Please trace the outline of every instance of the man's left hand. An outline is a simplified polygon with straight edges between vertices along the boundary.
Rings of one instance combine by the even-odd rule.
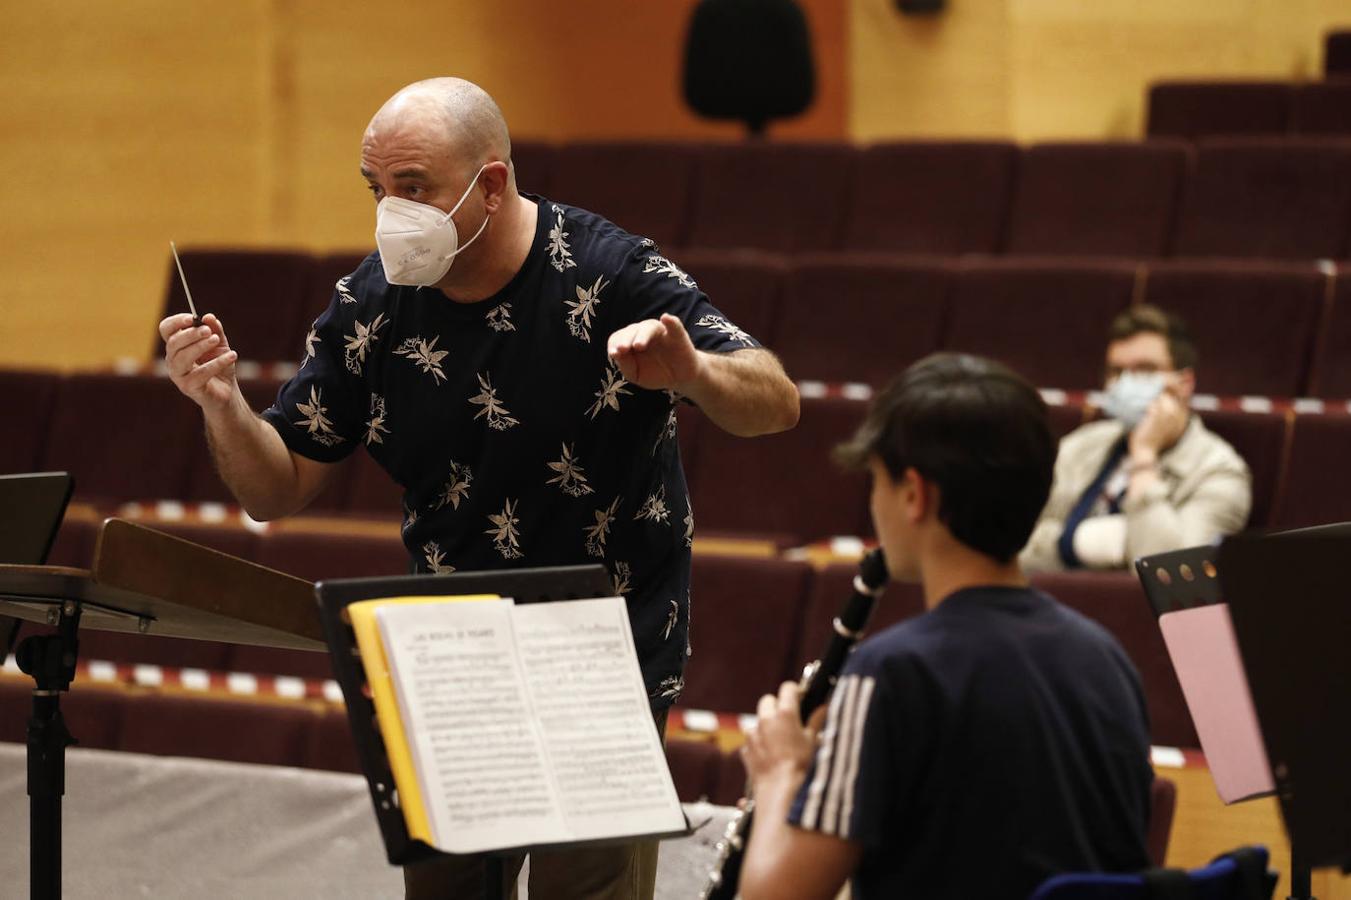
[[[800,715],[798,686],[792,682],[784,682],[777,696],[766,694],[761,698],[757,707],[757,724],[747,735],[747,740],[742,750],[742,755],[752,782],[758,782],[764,778],[784,777],[799,781],[809,767],[816,749],[816,731],[822,719],[823,707],[813,719],[811,726],[804,727]]]
[[[618,366],[624,378],[631,383],[647,389],[668,389],[680,391],[698,378],[700,373],[699,351],[695,348],[680,319],[670,314],[663,314],[660,319],[649,319],[631,324],[613,333],[609,338],[607,348],[609,358]]]

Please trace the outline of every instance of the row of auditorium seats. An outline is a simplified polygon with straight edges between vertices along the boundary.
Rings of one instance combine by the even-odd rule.
[[[879,386],[916,359],[943,348],[999,357],[1039,386],[1084,390],[1100,386],[1106,333],[1112,318],[1136,300],[1157,304],[1180,314],[1192,327],[1201,357],[1200,390],[1219,395],[1351,397],[1351,276],[1329,265],[1310,262],[1167,261],[1148,264],[1101,260],[888,258],[813,254],[789,262],[770,257],[691,250],[679,259],[723,313],[779,354],[792,378]],[[303,296],[289,287],[240,298],[223,289],[228,282],[202,278],[197,284],[205,307],[219,312],[240,355],[260,361],[298,355],[312,308],[298,315]],[[242,254],[221,254],[217,274],[251,265]],[[316,261],[299,253],[288,258],[296,276]],[[276,320],[292,321],[296,330],[285,334]],[[257,254],[279,266],[279,254]]]
[[[666,143],[516,144],[513,151],[522,188],[599,212],[630,231],[650,236],[678,260],[691,248],[801,254],[816,251],[928,255],[993,254],[1154,258],[1162,256],[1260,258],[1344,259],[1351,253],[1351,141],[1250,138],[1199,142],[1051,143],[1020,148],[1011,142],[910,142],[861,146],[793,143],[718,145]],[[308,325],[331,298],[335,281],[353,270],[365,253],[336,253],[314,258],[287,252],[192,251],[182,258],[201,310],[218,312],[226,323],[247,359],[294,359]],[[166,314],[188,308],[170,261],[166,260]]]
[[[547,145],[518,142],[513,149],[521,188],[597,211],[628,230],[647,235],[666,248],[746,248],[795,253],[823,250],[942,254],[997,253],[1155,257],[1164,255],[1343,259],[1351,225],[1351,140],[1304,138],[1235,138],[1134,143],[1044,143],[1021,148],[1010,142],[903,142],[864,146],[782,143],[730,145],[626,143]]]
[[[0,391],[11,398],[11,421],[18,424],[0,446],[0,473],[62,470],[75,475],[77,499],[108,512],[127,502],[169,500],[185,503],[229,503],[230,495],[213,470],[196,408],[180,396],[166,378],[149,375],[78,374],[62,377],[48,373],[0,371]],[[863,475],[841,471],[831,462],[830,449],[850,436],[864,415],[866,402],[849,396],[804,396],[800,423],[790,432],[748,440],[732,436],[707,422],[695,408],[683,407],[678,411],[682,457],[700,533],[757,534],[783,544],[806,542],[834,535],[868,534],[867,485]],[[1351,518],[1351,484],[1344,462],[1351,457],[1351,417],[1342,403],[1319,415],[1278,408],[1263,412],[1228,409],[1206,410],[1201,417],[1248,461],[1254,476],[1253,526],[1293,526]],[[401,509],[401,489],[362,450],[356,450],[330,488],[308,508],[314,515],[394,519]],[[1068,404],[1050,407],[1052,429],[1060,437],[1082,423],[1090,408]],[[278,386],[274,380],[247,382],[244,392],[257,410],[268,405]]]
[[[799,675],[803,665],[820,655],[831,633],[830,623],[850,591],[856,565],[835,562],[816,569],[804,561],[696,553],[692,573],[691,657],[680,707],[736,713],[753,713],[758,696]],[[1034,576],[1034,583],[1107,628],[1118,638],[1142,674],[1155,743],[1176,746],[1195,746],[1195,735],[1151,610],[1135,580],[1127,574],[1073,573]],[[325,654],[87,630],[81,639],[81,659],[308,678],[330,678],[329,660]],[[264,536],[257,546],[257,560],[311,579],[400,573],[403,559],[397,540],[278,533]],[[924,611],[918,586],[893,584],[877,608],[871,628],[875,631]],[[165,529],[206,542],[211,538],[197,529]],[[214,546],[241,554],[247,549],[227,540]]]
[[[1303,83],[1276,81],[1164,81],[1151,85],[1148,96],[1147,134],[1152,137],[1193,139],[1216,136],[1258,135],[1351,136],[1351,77]]]

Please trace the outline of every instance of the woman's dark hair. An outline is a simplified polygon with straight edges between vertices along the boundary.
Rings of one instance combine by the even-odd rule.
[[[1000,364],[974,355],[935,354],[911,366],[876,397],[863,424],[851,440],[836,449],[836,460],[857,469],[877,457],[894,479],[899,479],[911,467],[940,488],[939,518],[958,541],[1001,562],[1011,561],[1026,543],[1048,497],[1057,447],[1048,425],[1045,404],[1036,390],[1015,372]]]

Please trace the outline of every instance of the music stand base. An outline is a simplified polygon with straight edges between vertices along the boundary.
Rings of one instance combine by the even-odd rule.
[[[58,631],[54,634],[29,636],[19,645],[16,657],[20,669],[34,678],[33,707],[27,730],[27,791],[30,797],[30,897],[34,900],[60,900],[62,889],[62,817],[61,806],[65,782],[65,749],[74,742],[67,729],[59,705],[60,693],[67,690],[74,676],[78,645],[76,634],[80,613],[80,605],[68,601],[59,611]]]
[[[1316,900],[1312,893],[1311,880],[1311,868],[1305,865],[1292,840],[1290,857],[1291,873],[1291,884],[1290,893],[1286,900]]]

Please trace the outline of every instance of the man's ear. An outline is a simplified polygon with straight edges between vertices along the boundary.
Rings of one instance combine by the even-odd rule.
[[[508,164],[500,161],[495,161],[487,164],[479,177],[485,196],[485,207],[488,213],[492,214],[498,212],[504,202],[507,188],[510,181],[510,176]]]

